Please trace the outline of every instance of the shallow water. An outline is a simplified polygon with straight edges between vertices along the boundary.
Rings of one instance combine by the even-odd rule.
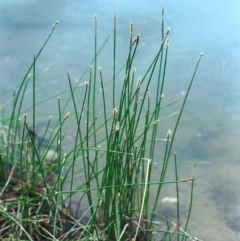
[[[197,179],[196,184],[193,214],[188,231],[203,240],[236,240],[240,239],[239,226],[240,206],[239,183],[240,109],[239,105],[240,95],[240,67],[239,17],[240,5],[239,1],[220,1],[214,0],[203,3],[189,0],[184,0],[176,4],[176,1],[164,1],[160,3],[143,1],[109,1],[48,1],[12,1],[7,3],[1,0],[0,25],[1,36],[0,45],[0,71],[1,93],[12,90],[1,96],[1,106],[5,105],[10,108],[11,104],[12,92],[21,81],[33,58],[33,54],[40,48],[55,21],[59,19],[59,25],[39,60],[37,66],[37,80],[39,88],[37,102],[55,96],[38,107],[37,111],[44,114],[39,121],[47,121],[48,116],[56,113],[58,95],[60,95],[63,104],[68,94],[59,94],[68,88],[67,73],[70,73],[72,80],[77,81],[82,73],[92,60],[94,44],[93,40],[94,30],[93,14],[98,14],[98,35],[99,46],[112,29],[113,13],[117,11],[117,43],[118,49],[117,56],[117,68],[125,63],[129,32],[129,22],[135,22],[135,33],[141,33],[141,43],[145,43],[138,56],[141,60],[138,64],[137,75],[143,75],[159,44],[157,40],[161,35],[160,28],[161,8],[165,7],[165,25],[171,27],[170,39],[169,62],[165,92],[166,100],[182,100],[196,63],[199,53],[203,51],[204,55],[201,63],[180,124],[174,148],[177,152],[180,168],[180,174],[183,178],[191,175],[194,163],[198,163],[195,174]],[[104,76],[111,74],[112,55],[109,59],[109,51],[103,51],[98,60],[99,64],[103,69]],[[163,138],[168,129],[173,129],[172,113],[179,110],[177,105],[166,111],[166,119],[162,122],[165,129],[159,139]],[[27,114],[31,112],[29,101],[31,96],[25,104]],[[184,199],[189,189],[184,187],[181,191]],[[110,40],[106,48],[112,48]],[[97,112],[101,119],[101,109]],[[155,175],[159,175],[157,169]]]

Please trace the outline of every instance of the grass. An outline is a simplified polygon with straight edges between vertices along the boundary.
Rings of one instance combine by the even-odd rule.
[[[94,57],[87,71],[84,71],[77,84],[72,83],[70,74],[66,74],[69,84],[68,99],[63,105],[59,97],[56,105],[57,121],[53,122],[50,116],[41,136],[37,136],[38,118],[36,108],[37,82],[36,66],[40,55],[45,48],[58,23],[54,24],[50,33],[39,52],[35,56],[18,89],[13,95],[13,105],[10,117],[5,116],[3,108],[1,127],[1,142],[0,169],[1,173],[0,238],[6,240],[134,240],[153,240],[156,235],[161,241],[180,240],[198,240],[187,233],[193,201],[194,174],[179,180],[177,155],[173,150],[173,145],[179,124],[202,54],[198,58],[189,86],[172,130],[165,130],[166,136],[159,140],[165,144],[161,151],[163,155],[159,165],[159,177],[154,176],[154,161],[160,157],[156,155],[158,147],[157,143],[165,108],[171,108],[175,101],[168,103],[164,101],[168,55],[170,29],[164,30],[164,22],[162,18],[162,36],[160,46],[144,75],[136,77],[135,65],[137,65],[140,39],[140,35],[134,35],[134,24],[130,23],[130,34],[127,61],[119,71],[116,66],[117,40],[117,17],[115,13],[113,30],[102,45],[98,48],[97,16],[93,17],[95,21]],[[112,76],[109,81],[105,81],[104,72],[98,65],[98,58],[110,37],[113,37],[113,57]],[[164,187],[176,186],[172,195],[175,204],[176,220],[172,220],[168,217],[158,213],[158,206],[165,204],[159,202]],[[181,217],[179,186],[191,181],[188,214],[184,221]],[[24,112],[24,100],[28,94],[32,95],[32,113],[30,119]],[[72,146],[67,152],[63,142],[66,134],[70,129]],[[174,180],[166,181],[166,174],[170,166],[175,174]],[[157,75],[157,87],[151,98],[151,84],[156,81]],[[77,104],[79,93],[82,97],[81,105]],[[119,79],[123,81],[120,93],[119,91]],[[98,109],[102,109],[102,115],[97,117]],[[102,90],[96,90],[99,82]],[[71,104],[71,114],[67,110]],[[169,166],[170,161],[175,164]],[[81,81],[88,78],[88,81]]]

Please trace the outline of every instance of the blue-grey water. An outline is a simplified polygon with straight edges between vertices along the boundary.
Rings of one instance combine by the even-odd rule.
[[[196,182],[192,218],[189,225],[189,232],[200,239],[205,240],[216,240],[223,241],[240,239],[240,189],[238,184],[240,180],[240,160],[239,156],[240,140],[240,39],[240,2],[236,0],[229,1],[225,0],[195,1],[188,0],[176,1],[115,0],[77,1],[49,1],[45,0],[5,1],[1,0],[0,5],[0,58],[1,110],[4,105],[6,110],[11,108],[12,92],[18,86],[32,61],[34,55],[42,45],[51,29],[54,22],[58,20],[59,24],[37,63],[37,102],[53,96],[48,102],[44,102],[37,109],[42,120],[48,116],[57,112],[57,97],[60,96],[63,103],[67,96],[61,93],[68,89],[67,73],[70,73],[72,81],[77,82],[83,71],[89,66],[94,54],[94,13],[98,18],[98,42],[100,46],[113,27],[113,13],[117,11],[117,68],[121,67],[125,62],[128,47],[129,33],[129,23],[134,22],[134,33],[140,33],[142,48],[139,53],[137,66],[137,76],[144,75],[149,63],[158,49],[161,32],[161,8],[165,7],[165,26],[171,28],[170,38],[169,61],[165,92],[166,99],[170,101],[176,99],[182,101],[200,52],[204,52],[180,125],[174,148],[177,152],[179,162],[182,161],[179,177],[184,178],[191,176],[194,163],[198,163],[195,172]],[[104,76],[110,75],[112,68],[112,52],[107,50],[112,48],[112,37],[99,57],[98,63],[103,69]],[[163,121],[166,131],[174,128],[171,114],[179,110],[178,105],[170,107],[166,115],[171,115]],[[31,114],[30,104],[25,102],[26,114]],[[184,187],[182,191],[184,196],[189,196],[189,192]],[[183,215],[187,214],[187,206],[183,206]],[[172,204],[168,204],[168,210],[173,210]],[[166,196],[172,196],[166,189]],[[157,167],[155,175],[160,175]],[[155,86],[151,86],[153,95]],[[156,167],[159,160],[154,160]],[[159,211],[165,211],[160,206]]]

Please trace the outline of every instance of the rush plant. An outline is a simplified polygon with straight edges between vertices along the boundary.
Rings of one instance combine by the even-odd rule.
[[[174,141],[180,121],[202,54],[198,58],[188,88],[172,130],[163,130],[166,134],[160,141],[164,142],[161,160],[156,156],[158,136],[162,127],[161,120],[164,116],[164,109],[171,108],[176,101],[166,102],[164,98],[166,81],[170,28],[164,29],[164,21],[162,17],[162,28],[159,35],[159,48],[143,76],[137,76],[138,55],[141,39],[139,34],[134,35],[134,24],[130,24],[127,60],[118,70],[116,65],[117,53],[117,16],[115,12],[113,30],[105,40],[113,39],[113,47],[108,58],[113,62],[111,75],[106,78],[104,70],[98,66],[99,56],[106,48],[107,40],[98,48],[97,16],[94,17],[95,29],[93,59],[76,84],[72,82],[70,72],[66,76],[69,83],[68,99],[63,105],[58,97],[56,106],[57,120],[52,125],[52,116],[46,123],[43,134],[40,138],[37,132],[38,118],[35,107],[40,103],[36,103],[37,78],[36,69],[39,57],[57,26],[58,22],[53,25],[52,30],[39,52],[33,58],[32,63],[13,97],[12,114],[7,118],[3,113],[1,127],[1,143],[0,168],[1,174],[0,237],[20,240],[152,240],[156,233],[161,241],[180,240],[198,240],[187,233],[193,201],[194,174],[179,181],[177,156],[173,149]],[[174,199],[176,203],[176,221],[158,213],[157,207],[165,203],[159,203],[163,186],[175,185]],[[181,218],[179,186],[187,182],[191,182],[189,211],[187,217]],[[23,100],[30,92],[32,96],[32,114],[30,118],[24,114]],[[63,140],[68,130],[71,135],[71,144],[66,151]],[[174,180],[166,181],[167,168],[172,168],[175,175]],[[159,168],[159,177],[153,175],[153,168]],[[160,165],[153,166],[157,158]],[[81,94],[82,98],[80,106],[78,98]],[[101,109],[101,116],[97,115]],[[170,161],[175,164],[169,166]]]

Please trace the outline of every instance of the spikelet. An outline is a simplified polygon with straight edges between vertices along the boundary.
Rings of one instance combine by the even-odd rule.
[[[53,25],[52,29],[54,30],[57,26],[59,22],[60,21],[55,21],[55,23]]]

